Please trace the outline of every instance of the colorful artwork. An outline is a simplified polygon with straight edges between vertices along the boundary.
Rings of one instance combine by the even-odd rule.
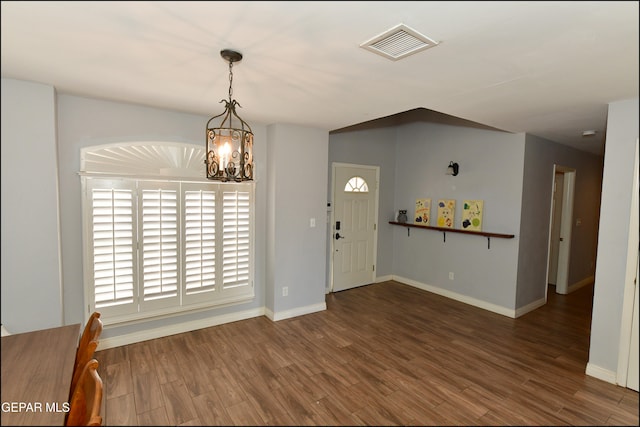
[[[466,200],[463,202],[462,221],[462,228],[464,229],[476,231],[481,231],[482,227],[483,204],[483,200]]]
[[[437,225],[438,227],[453,228],[454,223],[455,211],[455,207],[456,201],[453,199],[439,199],[438,202],[438,210]]]
[[[431,198],[425,198],[423,199],[416,199],[415,212],[414,219],[414,223],[422,225],[430,225],[430,216]]]

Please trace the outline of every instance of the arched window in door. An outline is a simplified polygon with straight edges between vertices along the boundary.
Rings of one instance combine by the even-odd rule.
[[[346,184],[344,190],[346,192],[361,192],[365,193],[369,191],[368,186],[366,182],[362,177],[358,176],[353,176],[355,177],[350,178]]]

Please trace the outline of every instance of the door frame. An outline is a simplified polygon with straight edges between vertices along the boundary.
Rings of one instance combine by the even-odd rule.
[[[335,219],[335,185],[336,169],[340,167],[357,168],[374,170],[376,177],[376,189],[374,199],[374,222],[373,245],[373,256],[372,254],[374,268],[371,280],[375,281],[377,274],[377,258],[378,222],[380,175],[380,166],[336,162],[332,162],[332,172],[330,189],[331,193],[330,227],[327,227],[328,237],[330,241],[329,266],[329,292],[333,292],[334,284],[334,249]]]
[[[640,224],[640,220],[638,211],[640,203],[639,200],[639,163],[638,156],[640,153],[639,143],[637,138],[636,145],[635,160],[632,189],[632,196],[630,210],[628,247],[626,265],[626,269],[621,320],[621,325],[619,345],[618,364],[616,374],[616,381],[619,386],[627,387],[628,366],[630,358],[633,317],[639,314],[634,312],[635,295],[638,291],[637,286],[639,265],[640,261],[640,240],[639,236]]]
[[[551,202],[549,227],[547,270],[544,282],[548,282],[550,262],[549,257],[551,254],[551,237],[553,221],[554,221],[553,190],[556,183],[556,173],[563,173],[563,186],[562,205],[560,223],[560,236],[563,244],[559,245],[558,252],[556,283],[556,293],[565,294],[569,294],[569,288],[568,281],[570,260],[573,217],[573,212],[575,189],[575,179],[576,169],[555,164],[554,163],[551,193]],[[548,283],[545,283],[545,301],[547,298]]]

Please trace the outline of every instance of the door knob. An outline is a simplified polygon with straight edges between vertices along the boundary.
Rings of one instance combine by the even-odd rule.
[[[337,240],[345,237],[343,236],[342,236],[338,233],[335,234],[335,239]]]

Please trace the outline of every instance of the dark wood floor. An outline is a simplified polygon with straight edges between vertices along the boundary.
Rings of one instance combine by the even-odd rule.
[[[385,282],[328,295],[326,311],[275,322],[261,317],[96,352],[106,389],[105,425],[628,425],[639,426],[638,393],[585,375],[589,343],[592,287],[585,287],[569,295],[558,295],[550,291],[548,304],[518,319],[512,319],[395,282]]]

